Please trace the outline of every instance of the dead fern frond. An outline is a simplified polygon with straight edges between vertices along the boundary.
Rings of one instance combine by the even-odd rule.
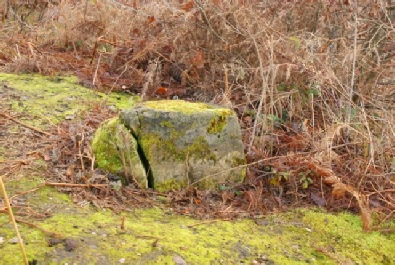
[[[137,43],[133,46],[137,46],[133,49],[137,51],[134,53],[131,61],[137,63],[141,63],[146,61],[149,60],[152,54],[156,54],[155,52],[157,49],[157,43],[154,41],[148,43],[145,41],[141,41]]]
[[[360,192],[359,192],[354,188],[349,185],[340,182],[336,182],[333,186],[332,194],[337,197],[342,197],[344,196],[346,192],[350,193],[357,201],[359,208],[363,226],[364,231],[368,231],[370,230],[371,222],[371,211],[369,205],[368,198]]]

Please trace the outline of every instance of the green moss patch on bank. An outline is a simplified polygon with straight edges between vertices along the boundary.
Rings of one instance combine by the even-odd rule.
[[[22,120],[29,124],[40,127],[44,127],[52,123],[54,124],[66,119],[73,119],[81,113],[92,109],[100,103],[106,103],[106,105],[115,107],[113,109],[124,109],[132,106],[138,99],[125,94],[112,93],[108,95],[88,89],[78,84],[77,77],[69,76],[48,77],[39,75],[23,74],[12,74],[0,73],[0,81],[9,89],[8,98],[13,110],[16,111],[29,114],[30,119]]]
[[[113,264],[124,258],[126,264],[174,264],[174,257],[181,257],[188,264],[237,264],[241,262],[248,263],[254,260],[272,261],[276,264],[301,264],[308,263],[329,264],[348,263],[371,264],[390,264],[395,258],[395,235],[382,235],[377,232],[368,233],[362,232],[360,217],[347,213],[331,214],[319,209],[297,209],[290,212],[270,215],[261,219],[228,221],[216,220],[205,222],[156,208],[146,209],[137,209],[119,214],[89,206],[79,207],[71,203],[67,196],[60,194],[51,188],[44,188],[37,191],[35,196],[29,195],[26,201],[39,197],[44,206],[49,202],[63,205],[52,210],[53,217],[40,221],[31,221],[46,230],[59,234],[64,241],[54,246],[49,246],[48,241],[51,237],[36,229],[19,224],[29,259],[37,259],[39,264],[56,264],[68,262],[91,264],[103,263]],[[18,245],[7,242],[15,235],[6,215],[0,215],[0,234],[5,242],[0,245],[0,252],[4,253],[2,259],[5,264],[16,264],[22,261]],[[125,229],[121,229],[121,218],[125,217]],[[67,249],[69,241],[73,242],[73,249],[68,251]],[[9,188],[13,190],[13,184],[8,184]],[[27,182],[30,189],[33,182]]]

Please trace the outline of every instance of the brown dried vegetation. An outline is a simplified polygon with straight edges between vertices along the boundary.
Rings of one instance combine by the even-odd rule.
[[[84,85],[103,91],[121,91],[141,94],[144,99],[177,97],[189,100],[213,102],[233,108],[239,115],[243,131],[249,165],[247,182],[237,187],[226,186],[222,192],[212,193],[191,189],[166,195],[178,211],[205,218],[214,216],[227,217],[259,214],[312,203],[336,211],[346,209],[360,212],[366,229],[372,229],[393,218],[395,211],[395,148],[394,37],[394,1],[316,1],[200,1],[137,1],[106,0],[100,1],[36,1],[32,4],[25,5],[9,0],[0,11],[3,17],[0,39],[0,64],[4,72],[37,72],[48,75],[69,72],[75,73]],[[67,164],[81,153],[76,142],[72,144],[68,133],[74,136],[69,123],[69,132],[60,125],[59,137],[66,137],[60,142],[71,146],[58,146],[59,150],[69,150],[57,162]],[[127,202],[132,189],[125,189],[119,192],[105,190],[118,196],[118,201]],[[92,162],[89,154],[76,166],[83,169]],[[89,137],[98,122],[93,122],[85,133]],[[62,175],[72,179],[71,171]],[[91,118],[97,116],[97,110],[93,110]],[[84,142],[85,148],[89,148],[89,142]]]

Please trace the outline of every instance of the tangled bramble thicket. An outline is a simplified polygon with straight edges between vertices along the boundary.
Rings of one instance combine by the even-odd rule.
[[[256,212],[309,202],[332,209],[358,209],[363,217],[365,229],[394,217],[395,147],[394,73],[394,31],[395,12],[392,1],[309,1],[200,1],[178,1],[174,0],[154,1],[129,1],[115,0],[93,1],[54,1],[42,0],[24,6],[9,0],[1,11],[4,21],[0,35],[0,61],[3,71],[16,72],[34,72],[54,76],[67,72],[75,73],[84,85],[107,92],[114,91],[140,93],[143,98],[179,98],[217,103],[233,108],[240,117],[249,165],[247,182],[235,192],[223,191],[221,201],[234,207],[247,201],[245,210]],[[173,202],[188,201],[176,195]]]

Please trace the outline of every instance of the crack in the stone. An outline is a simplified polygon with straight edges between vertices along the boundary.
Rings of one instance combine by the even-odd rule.
[[[144,152],[139,139],[138,134],[140,133],[141,129],[141,118],[138,112],[137,111],[137,116],[139,121],[138,130],[138,132],[136,132],[131,128],[125,124],[126,127],[137,142],[137,152],[146,174],[147,179],[148,187],[154,189],[154,180],[149,161]]]

